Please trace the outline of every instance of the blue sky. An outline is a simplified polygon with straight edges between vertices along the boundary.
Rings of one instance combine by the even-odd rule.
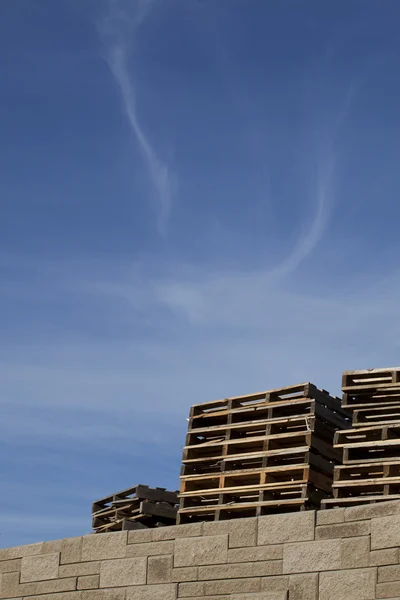
[[[139,482],[176,489],[190,404],[309,380],[339,395],[342,370],[397,365],[400,348],[399,300],[400,84],[399,3],[395,0],[280,0],[2,0],[0,8],[0,324],[1,433],[0,438],[0,546],[8,546],[90,532],[90,505],[95,499]]]

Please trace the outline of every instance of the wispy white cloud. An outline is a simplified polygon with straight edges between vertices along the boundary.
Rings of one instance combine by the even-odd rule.
[[[137,104],[137,90],[134,76],[128,64],[128,59],[130,48],[130,42],[143,22],[147,18],[155,0],[136,0],[136,2],[123,2],[119,0],[108,0],[108,13],[98,25],[98,30],[105,47],[106,60],[112,74],[119,89],[128,122],[137,142],[148,171],[154,192],[155,206],[158,230],[162,235],[166,234],[168,221],[172,207],[172,202],[175,183],[175,178],[169,166],[161,159],[155,146],[151,141],[140,119]]]
[[[273,270],[272,274],[286,275],[295,270],[313,251],[321,240],[328,225],[329,217],[334,201],[334,178],[336,158],[335,145],[341,128],[349,115],[357,88],[352,84],[345,94],[343,102],[339,109],[337,114],[330,122],[326,136],[321,142],[319,151],[320,157],[316,175],[315,194],[316,198],[314,214],[307,232],[302,234],[299,240],[287,258]]]

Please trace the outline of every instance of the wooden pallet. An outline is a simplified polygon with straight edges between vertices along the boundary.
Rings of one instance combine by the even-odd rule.
[[[387,406],[373,406],[360,408],[353,411],[353,427],[365,427],[369,425],[376,425],[378,426],[385,425],[397,422],[400,423],[400,396],[399,399],[399,403]]]
[[[185,498],[183,506],[179,510],[177,522],[181,524],[198,521],[216,521],[237,518],[252,517],[285,512],[302,511],[314,508],[320,504],[322,498],[326,498],[328,495],[316,489],[310,484],[297,484],[286,484],[276,488],[259,491],[253,491],[229,493],[217,493],[212,498],[199,496],[195,499]]]
[[[150,488],[141,484],[95,501],[92,506],[92,526],[96,533],[143,527],[153,527],[162,525],[175,524],[177,511],[178,497],[177,492],[171,492],[161,488]]]
[[[385,407],[398,406],[400,403],[400,384],[393,385],[395,386],[380,388],[372,388],[364,389],[360,391],[346,392],[343,393],[342,402],[342,407],[347,411],[352,411],[356,409],[378,407]]]
[[[400,461],[383,461],[360,464],[335,466],[334,472],[333,493],[334,498],[358,497],[384,495],[382,496],[400,494]]]
[[[310,382],[297,385],[258,393],[250,395],[236,397],[195,405],[191,408],[189,420],[189,430],[248,421],[284,417],[308,413],[311,400],[317,401],[320,406],[325,406],[330,410],[325,413],[331,416],[339,415],[346,419],[348,415],[341,407],[339,398],[332,398],[325,390],[319,390]]]
[[[342,376],[342,388],[344,392],[350,391],[351,392],[355,389],[359,390],[366,389],[387,387],[394,386],[400,383],[400,367],[390,367],[392,368],[374,369],[360,370],[344,372]]]
[[[243,489],[248,488],[263,490],[289,483],[306,483],[310,482],[329,493],[331,489],[333,464],[325,460],[322,466],[327,470],[322,471],[305,463],[298,465],[252,469],[246,469],[238,471],[225,471],[220,474],[215,474],[188,476],[181,477],[181,487],[180,498],[198,495],[213,495],[216,490],[233,491],[237,488]]]
[[[347,430],[337,431],[334,437],[334,448],[338,449],[342,448],[343,456],[342,460],[343,464],[350,464],[374,462],[393,461],[400,460],[400,423],[396,423],[388,425],[382,426],[359,427]]]
[[[222,461],[235,459],[237,463],[240,456],[244,458],[254,457],[267,452],[274,453],[276,455],[302,447],[312,448],[324,456],[333,460],[337,460],[341,455],[332,447],[332,443],[333,433],[330,441],[319,437],[318,435],[305,427],[303,431],[296,431],[288,433],[278,434],[267,434],[235,439],[215,439],[201,443],[185,447],[183,451],[183,457],[182,461],[184,465],[214,461]]]
[[[320,390],[310,383],[302,384],[260,393],[221,400],[193,406],[190,412],[189,425],[182,459],[179,522],[204,518],[216,520],[238,516],[248,516],[286,510],[302,509],[318,506],[319,500],[332,494],[332,466],[340,460],[342,452],[333,448],[333,437],[337,428],[348,428],[351,423],[351,416],[341,408],[339,399],[330,397],[326,391]]]

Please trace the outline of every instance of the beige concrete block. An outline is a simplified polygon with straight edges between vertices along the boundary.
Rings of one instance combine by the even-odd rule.
[[[28,596],[33,593],[38,594],[43,594],[56,593],[67,592],[76,590],[76,578],[71,578],[59,579],[21,584],[20,587],[23,593],[23,596]]]
[[[83,559],[81,554],[82,550],[82,537],[75,537],[62,540],[61,549],[61,553],[60,564],[78,563]]]
[[[95,589],[99,588],[99,575],[85,575],[87,576],[82,576],[78,577],[77,582],[77,589],[80,590],[88,590]]]
[[[126,588],[113,588],[111,589],[99,590],[101,589],[83,591],[81,592],[82,596],[80,600],[126,600]],[[46,598],[41,600],[47,600]]]
[[[2,594],[8,598],[19,596],[27,597],[30,596],[44,594],[55,594],[63,592],[76,591],[76,578],[55,579],[51,580],[18,584],[19,573],[13,573],[11,574],[4,574],[2,582]],[[7,591],[4,579],[8,575],[17,575],[17,582],[11,583],[11,589]]]
[[[144,586],[140,586],[128,588],[126,595],[126,600],[176,600],[177,596],[177,584],[160,584],[162,585]]]
[[[318,600],[318,574],[311,574],[291,575],[289,579],[289,596],[290,600]]]
[[[136,530],[128,531],[128,535],[127,542],[129,544],[143,543],[147,543],[152,541],[152,535],[153,529],[144,529],[142,530]]]
[[[282,573],[282,561],[272,561],[262,562],[249,563],[216,565],[204,567],[199,567],[199,580],[224,579],[234,578],[240,575],[240,577],[265,577],[269,575],[277,575]]]
[[[8,573],[3,573],[0,577],[0,589],[2,598],[12,598],[23,595],[22,592],[18,593],[20,586],[19,582],[20,574],[19,572],[10,572]]]
[[[277,591],[275,592],[264,592],[252,594],[253,593],[247,594],[232,594],[230,598],[233,600],[287,600],[288,596],[286,591]]]
[[[389,549],[370,551],[370,566],[378,566],[396,564],[399,562],[399,548],[390,548]]]
[[[378,582],[382,582],[399,581],[400,583],[400,565],[393,565],[389,566],[382,566],[378,568]]]
[[[128,545],[126,552],[126,557],[137,557],[162,555],[173,554],[174,550],[174,541],[163,541],[161,542],[153,542],[140,544],[136,544]]]
[[[95,575],[100,573],[100,568],[101,564],[100,561],[90,561],[92,562],[80,563],[76,563],[64,565],[60,565],[59,570],[59,578],[66,577],[80,576],[91,575]]]
[[[400,546],[400,515],[396,515],[392,516],[382,517],[372,519],[371,524],[371,550],[375,550]]]
[[[258,546],[246,548],[234,548],[228,550],[228,562],[230,563],[251,562],[273,560],[279,560],[283,558],[283,545],[273,545],[269,546]]]
[[[373,504],[359,505],[360,506],[349,507],[345,509],[345,521],[351,521],[375,518],[400,514],[400,501],[392,501],[388,502],[385,502]]]
[[[39,581],[43,581],[58,578],[58,573],[60,557],[60,552],[55,553],[22,558],[20,583]]]
[[[198,567],[180,567],[172,569],[171,581],[176,583],[182,582],[197,581],[198,577]]]
[[[69,592],[58,593],[52,594],[54,593],[48,594],[44,597],[41,595],[37,595],[29,596],[29,599],[27,598],[24,600],[82,600],[82,591],[71,591]],[[23,600],[22,598],[14,600]]]
[[[45,554],[50,553],[59,552],[61,551],[62,543],[63,540],[56,540],[54,541],[47,541],[42,543],[42,545],[41,554]]]
[[[174,565],[176,567],[190,566],[209,565],[227,562],[228,544],[228,536],[223,535],[219,536],[213,536],[194,538],[181,538],[175,540]]]
[[[0,561],[10,560],[30,556],[36,555],[40,554],[42,547],[43,543],[36,543],[38,544],[33,544],[4,549],[0,549]]]
[[[168,556],[151,556],[148,558],[147,571],[147,583],[150,584],[168,583],[172,582],[172,573],[173,559],[172,555]]]
[[[236,519],[229,521],[229,548],[237,548],[253,546],[257,545],[257,527],[258,519],[254,518],[243,518],[239,519]]]
[[[203,524],[202,535],[207,536],[214,535],[218,535],[229,534],[229,527],[230,523],[229,519],[224,521],[218,521],[204,522]]]
[[[0,574],[3,573],[8,573],[16,571],[20,571],[22,559],[11,559],[13,560],[1,561],[0,564]]]
[[[289,586],[289,576],[285,575],[286,576],[272,576],[265,578],[261,580],[261,590],[270,592],[273,591],[284,591],[288,590]]]
[[[367,567],[370,566],[370,536],[362,536],[364,537],[346,538],[341,540],[341,560],[342,568],[348,569],[353,568]]]
[[[344,522],[345,518],[345,508],[335,508],[337,509],[324,510],[320,510],[316,512],[316,526],[329,525]]]
[[[389,598],[393,600],[400,597],[400,581],[395,581],[397,582],[378,583],[376,587],[376,599],[384,599]]]
[[[193,523],[181,525],[164,527],[152,529],[152,540],[154,541],[173,540],[181,538],[202,536],[203,522],[196,522],[198,523]]]
[[[350,537],[369,536],[372,522],[368,521],[359,521],[347,523],[336,524],[317,527],[316,532],[315,539],[329,539]]]
[[[207,596],[206,599],[203,595],[201,596],[187,598],[183,597],[179,597],[179,600],[231,600],[231,595],[220,595],[214,596],[216,595],[211,596]],[[18,599],[21,600],[23,599]]]
[[[305,541],[314,540],[314,532],[315,511],[305,511],[307,512],[289,513],[264,516],[259,518],[258,529],[258,545],[277,544],[288,542]]]
[[[102,562],[100,572],[100,588],[109,587],[117,587],[146,584],[147,564],[147,557],[139,557],[137,558],[115,559]],[[101,537],[105,534],[102,534],[97,537]]]
[[[243,593],[261,592],[261,582],[260,578],[238,578],[238,579],[211,581],[205,582],[205,593],[206,597],[213,596],[236,593],[236,594]]]
[[[319,588],[319,600],[375,600],[376,568],[369,568],[367,569],[357,569],[345,570],[334,572],[326,572],[320,573]]]
[[[193,597],[200,596],[204,595],[205,591],[205,587],[203,582],[193,582],[189,583],[180,583],[178,587],[178,597]]]
[[[324,570],[333,570],[341,568],[341,540],[323,540],[311,542],[295,543],[284,545],[283,558],[283,573],[295,573],[310,572]]]
[[[115,532],[105,534],[84,536],[82,542],[82,561],[90,561],[123,558],[126,556],[127,544],[127,532]]]

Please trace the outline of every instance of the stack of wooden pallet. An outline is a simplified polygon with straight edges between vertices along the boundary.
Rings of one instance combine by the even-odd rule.
[[[343,389],[342,407],[353,412],[353,421],[351,429],[336,432],[334,443],[334,448],[342,451],[342,464],[335,467],[333,488],[334,498],[322,501],[323,507],[348,506],[356,504],[377,502],[400,498],[400,368],[387,368],[344,372],[342,381]]]
[[[340,460],[340,453],[333,449],[333,437],[336,429],[349,427],[350,419],[340,404],[340,400],[308,383],[251,395],[225,399],[192,406],[181,473],[181,489],[178,523],[207,520],[218,520],[259,515],[318,507],[323,498],[331,497],[333,465]]]
[[[163,488],[152,488],[142,485],[138,485],[101,499],[92,504],[92,526],[95,533],[155,527],[176,524],[178,497],[177,492],[168,491]]]

